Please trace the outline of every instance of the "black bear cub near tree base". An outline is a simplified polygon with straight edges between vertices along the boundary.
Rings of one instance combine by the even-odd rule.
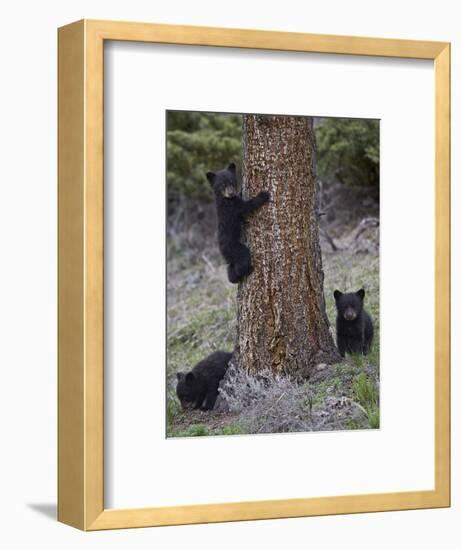
[[[183,409],[191,409],[212,410],[215,404],[218,394],[218,390],[219,384],[227,370],[232,353],[220,351],[216,351],[198,363],[190,372],[186,373],[178,372],[177,377],[178,381],[176,391]]]
[[[216,172],[207,172],[206,176],[214,192],[217,212],[218,228],[218,242],[220,251],[228,265],[228,278],[231,283],[237,283],[251,272],[251,259],[249,249],[240,242],[242,226],[247,216],[260,207],[269,200],[270,196],[268,192],[262,191],[255,197],[247,201],[238,196],[235,164],[231,163],[227,168]]]
[[[361,289],[356,292],[350,293],[343,293],[338,290],[333,291],[337,310],[336,328],[337,332],[337,346],[342,357],[345,357],[345,353],[358,353],[367,354],[370,350],[373,337],[373,324],[370,316],[365,310],[363,306],[365,290]]]

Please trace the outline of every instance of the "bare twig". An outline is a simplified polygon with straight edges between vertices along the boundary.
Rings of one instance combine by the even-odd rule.
[[[339,250],[339,248],[336,244],[333,239],[328,232],[325,226],[320,226],[320,229],[322,234],[330,245],[333,251],[335,251],[335,252]]]
[[[272,406],[268,408],[268,409],[265,414],[265,422],[263,423],[258,431],[258,434],[264,428],[266,424],[267,418],[271,410],[272,410],[277,406],[280,401],[284,396],[286,392],[283,392]]]
[[[203,252],[201,257],[213,273],[217,270],[216,269],[211,262]]]

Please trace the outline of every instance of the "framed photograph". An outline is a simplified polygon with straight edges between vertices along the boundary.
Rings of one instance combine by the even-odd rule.
[[[92,530],[444,507],[450,506],[450,51],[449,43],[84,20],[59,28],[59,184],[59,373],[58,520],[84,530]]]

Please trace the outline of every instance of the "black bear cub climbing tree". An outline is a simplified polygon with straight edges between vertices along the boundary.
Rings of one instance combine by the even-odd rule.
[[[262,190],[271,192],[270,202],[246,223],[246,237],[252,258],[253,271],[238,287],[238,322],[237,355],[240,366],[253,373],[268,367],[275,373],[306,377],[317,363],[334,363],[339,359],[329,328],[324,302],[322,261],[319,243],[318,220],[315,197],[315,140],[312,119],[307,117],[244,115],[243,120],[244,153],[242,190],[244,199],[255,196]]]

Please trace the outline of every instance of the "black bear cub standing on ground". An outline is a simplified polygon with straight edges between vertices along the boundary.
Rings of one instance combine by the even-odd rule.
[[[338,290],[334,290],[334,295],[337,311],[336,327],[337,331],[337,346],[342,357],[345,357],[345,353],[360,353],[367,354],[370,350],[373,337],[373,324],[370,316],[363,307],[365,293],[364,289],[361,289],[354,293],[342,293]]]
[[[232,162],[226,169],[216,172],[207,172],[206,176],[214,191],[217,211],[218,227],[218,242],[220,251],[228,265],[228,278],[231,283],[237,283],[251,272],[251,259],[249,249],[240,242],[242,225],[248,215],[268,201],[271,195],[263,190],[255,197],[246,202],[238,196],[237,188],[236,167]]]
[[[220,351],[216,351],[198,363],[190,372],[186,373],[178,372],[177,377],[178,381],[176,391],[183,409],[193,409],[209,410],[213,409],[218,395],[218,390],[219,384],[227,369],[232,353]]]

